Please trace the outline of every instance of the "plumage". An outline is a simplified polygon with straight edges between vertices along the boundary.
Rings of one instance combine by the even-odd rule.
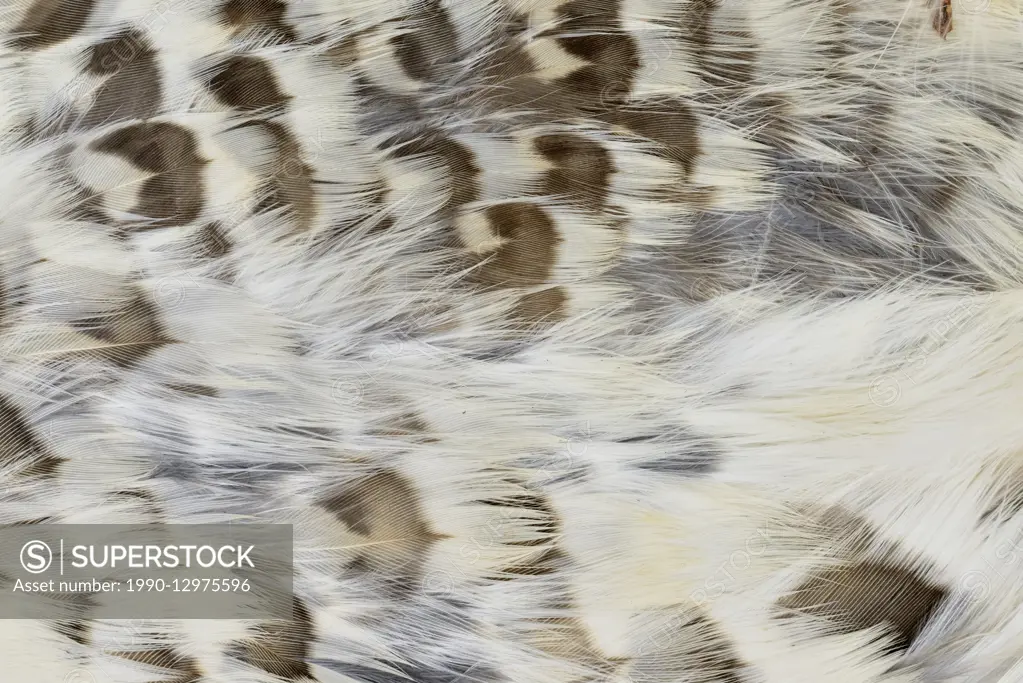
[[[293,620],[102,620],[89,617],[97,596],[70,605],[72,619],[0,622],[3,679],[20,683],[1020,683],[1023,679],[1023,77],[1019,5],[999,0],[7,0],[0,20],[0,524],[281,522],[295,527]]]

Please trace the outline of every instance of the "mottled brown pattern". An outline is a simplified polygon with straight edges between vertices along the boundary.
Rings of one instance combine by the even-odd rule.
[[[684,628],[696,637],[681,646],[685,649],[686,661],[691,661],[709,683],[745,683],[743,672],[750,669],[749,665],[743,661],[736,648],[724,630],[709,615],[701,613],[694,616]]]
[[[621,0],[573,0],[560,5],[557,9],[558,21],[553,32],[562,36],[558,40],[568,52],[597,63],[609,50],[613,50],[624,35],[620,22]]]
[[[238,643],[237,656],[241,661],[286,681],[301,681],[313,678],[308,661],[316,634],[311,614],[303,601],[296,597],[293,601],[292,619],[288,621],[268,621],[254,628],[252,638]]]
[[[415,590],[421,580],[421,568],[432,544],[442,537],[433,531],[423,513],[415,487],[402,475],[392,470],[385,470],[347,485],[324,499],[320,505],[336,516],[352,531],[365,538],[365,547],[356,553],[355,564],[379,578],[389,580],[398,590]]]
[[[251,123],[263,128],[273,141],[272,164],[266,176],[266,193],[257,210],[266,211],[283,208],[294,221],[295,230],[300,232],[309,230],[318,214],[316,199],[317,195],[313,168],[305,162],[301,146],[295,135],[283,124],[273,121]]]
[[[569,558],[563,551],[556,547],[547,547],[509,567],[503,568],[496,578],[503,580],[515,580],[521,577],[548,576],[556,573],[566,568],[569,563]]]
[[[533,203],[519,202],[509,202],[490,207],[484,212],[493,232],[504,242],[475,273],[484,284],[500,287],[513,286],[530,286],[546,284],[553,271],[557,258],[557,246],[561,240],[554,222],[543,208]]]
[[[468,146],[439,131],[430,131],[425,135],[408,141],[402,140],[394,141],[398,145],[390,152],[397,158],[420,157],[424,156],[437,158],[444,164],[449,178],[450,193],[444,210],[453,211],[480,198],[480,176],[482,171],[477,162],[476,156]]]
[[[217,222],[210,222],[202,226],[196,233],[194,238],[197,250],[201,257],[207,259],[219,259],[229,254],[232,248],[232,244],[222,225]]]
[[[541,329],[563,320],[568,298],[564,287],[556,286],[523,295],[512,311],[512,321],[528,329]]]
[[[0,467],[13,468],[19,475],[48,477],[56,474],[63,459],[57,456],[38,438],[18,407],[8,398],[0,395]]]
[[[85,520],[286,522],[295,533],[293,619],[209,625],[174,622],[136,629],[131,644],[111,645],[88,595],[48,622],[7,628],[7,677],[16,683],[77,677],[84,683],[271,683],[781,683],[1004,680],[1020,660],[1012,623],[1023,564],[1013,563],[1023,500],[1012,399],[1023,392],[1023,352],[1014,344],[1023,272],[1013,217],[1023,214],[1018,164],[1023,85],[1017,21],[1000,6],[967,13],[953,0],[877,3],[840,0],[193,0],[10,0],[0,14],[0,177],[0,470],[0,518],[23,526]],[[962,336],[927,355],[925,370],[902,362],[963,319],[943,315],[960,298],[979,310]],[[868,384],[892,366],[907,370],[896,405],[879,406]]]
[[[378,427],[371,429],[369,433],[378,436],[389,438],[401,438],[419,440],[425,443],[434,443],[438,440],[431,435],[431,430],[429,425],[422,416],[411,410],[406,412],[401,412],[392,418],[386,420]]]
[[[946,39],[948,34],[954,29],[953,18],[953,4],[952,0],[938,0],[938,7],[934,10],[932,24],[935,31],[942,39]]]
[[[113,123],[124,120],[149,118],[155,116],[160,110],[162,95],[161,74],[156,55],[142,31],[128,29],[93,46],[87,70],[106,79],[95,91],[93,104],[84,118],[83,125],[90,126]]]
[[[169,343],[174,343],[174,339],[169,336],[162,325],[156,308],[141,288],[133,287],[125,300],[115,311],[108,315],[84,319],[76,322],[76,326],[105,344],[91,352],[114,363],[123,368],[132,368],[152,352]]]
[[[560,21],[556,30],[559,44],[569,53],[592,62],[559,79],[558,87],[567,89],[576,99],[577,106],[587,110],[596,109],[623,102],[628,96],[636,73],[641,66],[639,51],[633,38],[622,28],[620,16],[620,0],[574,0],[558,7]]]
[[[588,207],[598,211],[603,208],[609,193],[609,179],[615,169],[610,153],[598,142],[576,134],[553,134],[537,137],[533,143],[537,151],[557,166],[547,172],[544,187],[546,193],[568,197]]]
[[[736,27],[741,26],[742,16],[736,9],[718,0],[694,0],[689,6],[685,21],[681,22],[680,26],[690,53],[697,64],[702,78],[713,88],[712,95],[716,97],[734,97],[735,93],[728,90],[748,85],[754,76],[756,65],[756,45],[752,32]],[[720,25],[729,28],[718,28],[719,12],[726,15],[720,19]]]
[[[786,610],[794,610],[827,619],[838,632],[850,632],[883,625],[890,630],[893,639],[890,648],[898,653],[907,649],[947,594],[947,589],[932,583],[908,568],[882,562],[858,561],[847,566],[820,570],[814,573],[779,604]]]
[[[212,398],[218,397],[218,393],[215,388],[203,385],[187,383],[188,384],[173,383],[175,384],[168,384],[167,389],[190,396]]]
[[[86,646],[90,644],[91,629],[89,620],[79,619],[77,620],[61,620],[54,622],[54,629],[59,633],[79,645]]]
[[[109,222],[109,218],[103,208],[103,198],[101,194],[92,191],[69,178],[67,184],[74,187],[79,200],[71,214],[74,219],[99,224],[105,224]]]
[[[347,69],[353,66],[358,61],[358,39],[354,36],[347,36],[332,44],[325,52],[332,64],[343,69]]]
[[[640,104],[611,110],[603,117],[608,123],[628,129],[631,133],[645,137],[663,146],[663,154],[668,158],[680,164],[687,175],[691,175],[701,151],[698,120],[695,114],[683,101],[651,101]]]
[[[535,632],[530,639],[533,645],[549,656],[575,664],[591,671],[593,675],[601,678],[610,676],[618,669],[623,666],[623,662],[608,658],[594,642],[591,634],[582,620],[574,617],[552,617],[536,620],[542,627]]]
[[[196,219],[202,210],[204,199],[203,168],[207,162],[199,154],[198,143],[192,130],[166,121],[134,124],[120,128],[92,143],[92,150],[119,156],[154,175],[143,182],[139,194],[139,203],[132,211],[148,218],[159,219],[148,227],[159,227],[187,224]]]
[[[512,108],[536,115],[537,119],[547,122],[562,120],[580,115],[595,116],[609,106],[624,104],[628,100],[637,71],[641,66],[639,50],[633,37],[621,27],[619,0],[575,0],[558,7],[553,25],[536,37],[552,38],[569,54],[588,63],[550,82],[537,75],[537,65],[526,50],[523,40],[509,40],[497,46],[487,68],[492,80],[500,83],[500,88],[485,92],[480,106],[500,111]]]
[[[978,526],[982,527],[988,525],[1001,525],[1014,519],[1023,509],[1023,469],[1012,465],[994,468],[990,475],[994,483],[991,487],[984,502],[984,508],[978,520]]]
[[[636,72],[640,65],[635,55],[635,48],[631,39],[622,37],[614,47],[607,50],[601,62],[584,66],[579,68],[555,82],[555,88],[570,96],[570,101],[577,107],[585,111],[600,111],[606,106],[625,102],[629,95]]]
[[[285,106],[291,98],[281,90],[278,80],[271,65],[264,59],[250,55],[235,55],[225,60],[212,70],[209,80],[210,90],[221,103],[245,112],[274,112]]]
[[[220,9],[224,22],[240,31],[248,31],[268,37],[275,43],[282,44],[298,41],[298,37],[294,27],[286,21],[287,3],[282,0],[227,0]]]
[[[7,289],[4,276],[0,272],[0,330],[2,330],[7,321],[10,305],[9,297],[10,295]]]
[[[199,683],[203,680],[204,674],[197,660],[183,652],[167,647],[153,649],[118,651],[113,652],[114,655],[140,664],[147,668],[158,671],[161,675],[161,683]]]
[[[25,50],[40,50],[56,45],[74,36],[82,30],[90,19],[97,0],[36,0],[28,9],[22,20],[13,32],[16,37],[11,43],[17,48]]]
[[[403,24],[409,30],[394,37],[391,41],[400,64],[411,78],[423,81],[431,81],[443,76],[445,63],[453,61],[457,56],[457,35],[447,11],[439,0],[420,0],[415,5],[412,13]]]

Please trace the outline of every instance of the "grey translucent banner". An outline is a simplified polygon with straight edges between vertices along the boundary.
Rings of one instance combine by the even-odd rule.
[[[31,524],[0,526],[0,619],[291,619],[293,602],[293,530],[291,525],[229,524],[193,525],[73,525]]]

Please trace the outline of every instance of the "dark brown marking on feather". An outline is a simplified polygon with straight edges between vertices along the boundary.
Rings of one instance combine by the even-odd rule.
[[[411,486],[405,482],[403,477],[391,471],[387,471],[369,477],[347,491],[339,493],[324,502],[324,507],[333,513],[354,532],[368,536],[372,534],[375,513],[384,511],[381,505],[389,496],[394,496],[394,503],[411,497],[415,501],[415,493]],[[419,527],[418,514],[407,526]],[[386,523],[385,518],[381,517],[376,523]]]
[[[95,76],[108,76],[116,74],[141,56],[154,53],[144,33],[136,28],[129,28],[93,44],[88,51],[89,58],[85,70]]]
[[[108,315],[88,318],[75,322],[74,326],[109,345],[91,352],[124,368],[130,368],[135,366],[149,354],[163,346],[175,342],[167,333],[160,322],[157,310],[143,290],[132,287],[132,292],[119,309]]]
[[[710,85],[717,87],[745,87],[751,82],[755,74],[756,58],[756,48],[755,37],[751,32],[743,30],[729,30],[718,33],[712,61],[708,63],[707,78]]]
[[[1000,497],[996,502],[987,507],[981,515],[980,520],[982,523],[993,522],[1003,523],[1017,516],[1023,509],[1023,485],[1017,482],[1016,487],[1012,490],[1006,491],[1004,496]]]
[[[687,5],[686,21],[681,23],[679,28],[682,32],[683,42],[692,46],[692,51],[702,72],[706,69],[707,54],[713,44],[713,31],[714,17],[718,4],[718,0],[693,0]]]
[[[0,468],[14,468],[18,475],[38,477],[49,477],[55,474],[64,459],[54,455],[35,434],[19,408],[9,399],[0,394]]]
[[[937,33],[942,39],[946,39],[948,34],[953,30],[952,0],[939,0],[939,5],[934,12],[932,20],[932,26]]]
[[[59,522],[58,518],[53,516],[44,516],[42,517],[18,521],[12,523],[11,526],[29,526],[43,524],[53,524]],[[4,577],[6,576],[0,573],[0,577]]]
[[[274,163],[267,176],[266,194],[256,211],[267,211],[283,207],[295,222],[296,231],[305,231],[310,229],[318,214],[316,202],[315,170],[304,161],[303,151],[297,137],[283,124],[276,122],[259,122],[252,124],[264,127],[274,141]]]
[[[966,179],[957,177],[941,178],[931,187],[924,186],[920,203],[924,210],[935,215],[943,215],[950,211],[957,201],[962,191],[962,186]]]
[[[700,645],[694,647],[692,652],[695,660],[700,662],[704,671],[713,676],[712,680],[716,683],[743,683],[742,671],[749,667],[741,659],[733,644],[729,640],[723,630],[708,617],[703,615],[697,619],[705,638],[700,640]]]
[[[486,81],[501,84],[500,88],[487,88],[467,95],[467,106],[476,107],[485,112],[505,112],[516,109],[522,121],[534,121],[539,124],[547,124],[554,120],[577,117],[583,107],[590,113],[600,108],[600,101],[592,98],[588,100],[574,91],[571,83],[563,83],[559,80],[551,81],[537,76],[538,67],[526,49],[524,42],[510,40],[497,47],[480,66]],[[608,91],[620,92],[621,88],[617,84]]]
[[[558,23],[555,32],[560,35],[558,42],[569,53],[592,62],[598,62],[616,52],[620,38],[624,37],[620,16],[620,0],[572,0],[557,8]]]
[[[212,221],[203,225],[191,235],[188,241],[188,250],[200,263],[204,263],[207,267],[207,274],[211,277],[221,280],[230,284],[234,282],[235,272],[232,261],[226,258],[233,249],[233,245],[222,223],[218,221]]]
[[[359,54],[358,49],[358,42],[356,36],[346,36],[336,43],[330,46],[325,52],[332,64],[340,68],[345,69],[350,67],[357,63]]]
[[[144,181],[139,193],[139,203],[132,211],[143,216],[158,219],[152,227],[183,225],[194,221],[201,212],[204,203],[203,190],[203,168],[208,161],[199,156],[199,146],[192,131],[176,124],[165,122],[146,122],[123,127],[90,144],[93,150],[119,156],[145,171],[156,174]]]
[[[749,98],[750,115],[755,117],[762,122],[757,129],[755,139],[769,145],[783,149],[791,149],[790,140],[795,139],[800,135],[799,124],[793,122],[794,118],[793,114],[794,108],[791,102],[784,94],[776,93],[762,93]]]
[[[366,538],[366,548],[357,553],[355,561],[370,573],[391,582],[398,588],[407,589],[417,586],[421,579],[421,570],[432,543],[444,537],[433,532],[422,510],[419,496],[414,487],[404,476],[393,470],[384,470],[350,484],[321,501],[320,505],[339,519],[352,531]]]
[[[273,43],[278,44],[292,43],[298,40],[295,28],[286,21],[287,3],[282,0],[228,0],[221,8],[221,19],[227,24],[242,32],[250,32],[270,37]]]
[[[415,13],[405,19],[404,26],[411,30],[400,34],[391,39],[395,54],[404,71],[413,79],[427,82],[442,78],[444,71],[444,65],[453,62],[457,57],[457,36],[456,29],[440,0],[421,0],[416,8]]]
[[[538,68],[525,48],[526,42],[506,36],[494,48],[481,64],[480,69],[488,83],[501,83],[501,88],[484,90],[471,97],[470,102],[486,111],[505,111],[509,109],[531,110],[535,108],[545,107],[551,109],[562,103],[562,98],[558,98],[550,82],[540,80],[534,74]],[[568,114],[570,110],[566,109],[560,113]]]
[[[718,623],[705,613],[699,612],[679,616],[665,624],[655,642],[664,645],[657,650],[666,650],[671,653],[668,658],[655,651],[652,658],[658,668],[667,668],[663,673],[687,674],[696,673],[700,679],[717,683],[744,683],[743,672],[749,669],[750,665],[742,659],[735,646]],[[647,661],[638,661],[635,667],[641,671],[647,668]]]
[[[422,417],[414,413],[404,413],[397,419],[393,421],[392,426],[394,433],[407,435],[427,433],[429,429],[428,425]]]
[[[90,629],[90,621],[83,619],[73,619],[69,620],[61,620],[54,622],[53,627],[59,634],[63,635],[79,645],[88,646],[91,644],[90,638],[91,634]]]
[[[533,143],[537,151],[557,166],[547,172],[544,187],[545,193],[567,197],[598,211],[603,209],[609,193],[609,180],[615,169],[610,153],[598,142],[576,134],[554,134],[537,137]]]
[[[552,542],[561,532],[563,523],[547,496],[541,493],[524,493],[499,502],[505,507],[529,510],[542,514],[540,518],[529,523],[533,530],[544,535],[544,537],[533,541],[512,542],[508,545],[523,546],[549,546]]]
[[[542,208],[533,203],[509,202],[488,207],[484,213],[492,230],[504,242],[496,250],[486,257],[488,261],[476,271],[476,275],[484,284],[497,287],[518,286],[534,286],[546,284],[553,271],[557,258],[557,248],[561,240],[554,222]]]
[[[170,390],[190,396],[210,398],[214,398],[218,397],[218,393],[215,388],[199,384],[183,383],[176,383],[166,385]]]
[[[103,225],[110,223],[110,218],[102,208],[102,195],[93,191],[80,183],[69,174],[62,174],[62,180],[69,188],[73,188],[75,199],[74,203],[69,213],[70,217],[77,220]]]
[[[991,483],[987,489],[985,500],[987,504],[980,516],[978,526],[992,524],[999,525],[1011,520],[1023,510],[1023,468],[1003,466],[995,469],[990,473]]]
[[[716,90],[747,86],[755,74],[756,55],[754,35],[750,32],[733,28],[740,19],[736,16],[729,16],[726,23],[733,29],[719,31],[715,26],[715,15],[722,10],[720,0],[695,0],[687,7],[686,20],[680,24],[683,44],[689,46],[690,53],[696,62],[701,77]]]
[[[700,476],[711,474],[717,469],[724,456],[724,450],[712,440],[696,436],[693,440],[673,453],[669,452],[663,455],[635,462],[634,466],[643,470],[669,475]]]
[[[564,287],[556,286],[523,295],[513,310],[511,316],[513,322],[523,328],[533,330],[546,328],[565,319],[565,309],[567,302],[567,297]]]
[[[155,494],[147,490],[140,488],[133,489],[123,489],[115,492],[111,495],[115,500],[122,501],[136,507],[136,514],[145,516],[155,523],[163,517],[163,511],[159,500]]]
[[[270,64],[264,59],[250,55],[236,55],[227,59],[215,67],[208,81],[210,90],[219,101],[228,106],[247,112],[254,112],[262,110],[270,112],[278,111],[292,98],[280,90],[277,78]]]
[[[822,36],[817,39],[820,46],[820,55],[824,58],[816,68],[827,78],[836,71],[834,67],[842,60],[850,58],[857,52],[856,47],[849,42],[844,31],[840,31],[829,35],[826,39]],[[822,12],[820,21],[827,21],[829,25],[841,27],[848,26],[855,9],[851,0],[826,0]]]
[[[531,637],[534,646],[556,659],[568,661],[590,670],[595,674],[596,680],[603,680],[611,677],[616,670],[624,664],[624,660],[608,658],[595,643],[591,633],[583,620],[575,617],[550,617],[536,619],[535,623],[543,627],[536,630]]]
[[[401,144],[393,149],[392,154],[398,158],[406,158],[416,156],[429,156],[438,157],[446,166],[450,180],[450,194],[445,206],[446,210],[453,211],[466,204],[477,200],[481,197],[480,178],[482,169],[478,166],[476,156],[470,147],[438,131],[430,131],[407,141],[403,140],[395,141]]]
[[[376,436],[407,438],[427,443],[432,443],[438,440],[431,435],[431,429],[425,420],[414,411],[410,410],[388,419],[384,420],[379,428],[371,429],[369,433]]]
[[[632,39],[628,37],[621,37],[617,42],[617,50],[600,62],[581,67],[555,81],[554,86],[557,91],[562,91],[567,98],[567,104],[583,111],[601,111],[609,106],[625,103],[628,98],[636,73],[640,65]]]
[[[643,106],[633,106],[616,109],[607,113],[604,118],[609,123],[620,126],[661,145],[665,156],[681,165],[687,176],[693,173],[696,161],[701,153],[698,119],[688,106],[681,102],[654,102]]]
[[[94,74],[108,77],[96,90],[93,103],[83,120],[83,125],[90,127],[125,120],[151,118],[159,112],[162,102],[162,76],[155,51],[151,47],[146,37],[141,31],[129,29],[93,45],[87,70]]]
[[[136,663],[159,670],[163,673],[172,675],[175,677],[161,679],[166,683],[200,683],[204,675],[198,661],[190,656],[168,647],[146,650],[115,651],[110,654]]]
[[[6,285],[5,277],[0,272],[0,329],[4,329],[9,313],[9,308],[11,307],[10,294]]]
[[[51,628],[57,633],[67,638],[76,644],[87,647],[93,645],[91,638],[91,623],[88,617],[90,611],[97,606],[92,594],[82,593],[60,595],[61,608],[66,612],[67,618],[56,620],[51,623]],[[37,523],[53,523],[55,520],[41,520]]]
[[[542,550],[534,557],[525,559],[500,571],[494,580],[513,580],[523,576],[545,576],[557,573],[569,565],[569,559],[563,551],[556,547],[549,547]]]
[[[96,0],[37,0],[28,9],[19,25],[12,31],[17,37],[11,42],[16,49],[30,50],[45,49],[71,38],[83,29],[90,19]]]
[[[433,150],[443,158],[447,166],[451,179],[451,193],[445,208],[453,209],[479,199],[481,193],[479,177],[482,171],[476,162],[476,157],[473,151],[467,146],[451,138],[444,138],[438,141]]]
[[[312,616],[302,600],[295,596],[293,600],[292,619],[287,621],[268,621],[254,628],[252,637],[239,643],[237,648],[232,648],[240,660],[272,675],[288,681],[313,680],[313,675],[308,662],[316,636]]]
[[[229,254],[233,246],[221,223],[215,221],[203,225],[196,233],[194,237],[197,252],[201,259],[219,259]]]
[[[599,111],[611,105],[624,103],[628,97],[637,72],[641,67],[638,48],[633,38],[623,28],[620,16],[620,2],[616,0],[574,0],[557,7],[557,27],[540,36],[555,38],[559,46],[570,54],[589,63],[550,83],[544,83],[531,76],[514,80],[502,79],[514,96],[513,103],[528,107],[546,109],[551,114],[564,114]],[[524,74],[535,72],[535,66],[524,51],[520,54],[513,49],[506,62],[515,64],[514,72]],[[509,65],[504,64],[501,69],[508,76]]]
[[[147,490],[139,488],[133,489],[125,489],[114,492],[114,496],[128,499],[141,501],[147,504],[154,505],[157,503],[157,499],[153,493]]]
[[[844,508],[835,506],[830,506],[822,510],[807,510],[803,512],[811,522],[811,530],[825,541],[830,549],[840,549],[844,552],[854,556],[868,552],[873,547],[883,544],[875,530],[868,521]]]
[[[857,561],[847,566],[820,570],[811,575],[792,593],[778,602],[782,608],[827,619],[837,632],[847,633],[884,625],[889,629],[894,639],[889,649],[894,652],[902,652],[908,649],[927,621],[947,595],[947,590],[928,581],[911,570],[880,561]]]

